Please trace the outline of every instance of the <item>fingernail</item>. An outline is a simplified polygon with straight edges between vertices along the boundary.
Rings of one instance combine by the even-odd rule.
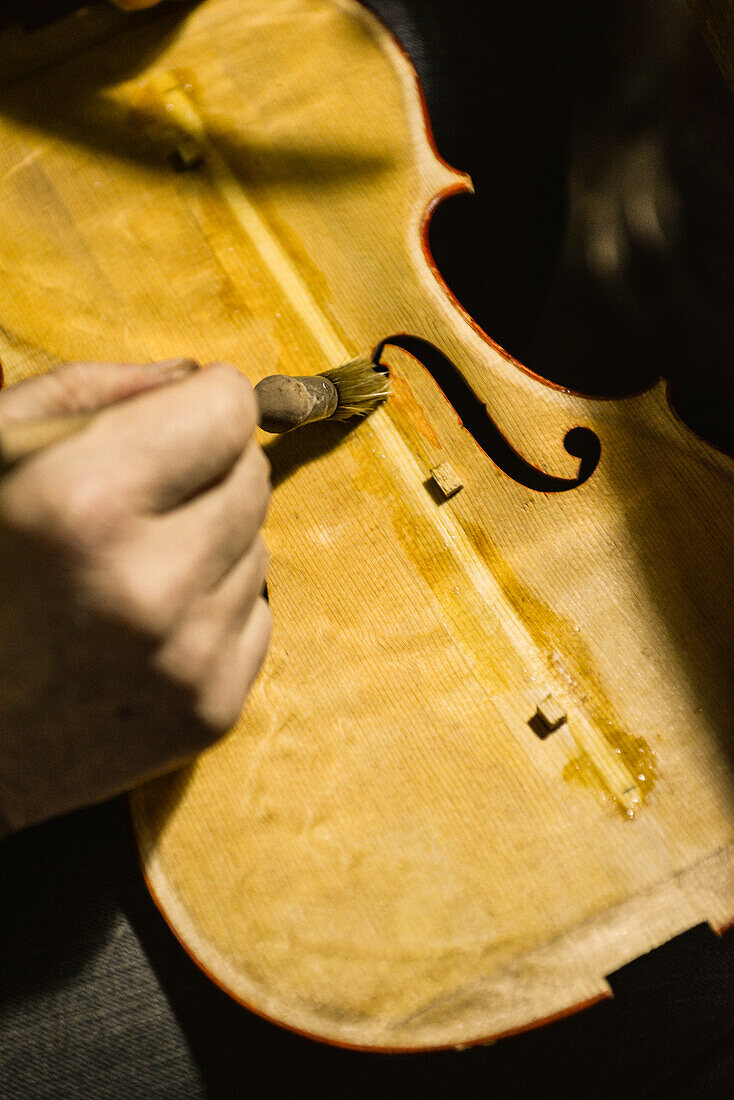
[[[199,365],[197,361],[191,358],[186,358],[180,357],[178,358],[165,360],[154,362],[149,364],[150,369],[171,378],[175,378],[192,373],[199,369]]]

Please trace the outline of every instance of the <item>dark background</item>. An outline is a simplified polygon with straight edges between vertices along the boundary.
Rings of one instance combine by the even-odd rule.
[[[681,2],[646,3],[525,0],[372,0],[372,6],[401,37],[423,80],[438,148],[447,161],[473,175],[477,195],[453,198],[436,211],[429,238],[440,270],[463,304],[496,340],[541,375],[588,393],[637,392],[662,375],[670,380],[675,407],[693,428],[721,446],[730,447],[734,266],[734,102]],[[703,925],[609,977],[615,999],[537,1031],[463,1052],[394,1056],[344,1052],[289,1034],[239,1008],[202,975],[179,947],[150,901],[142,881],[121,800],[25,832],[1,844],[0,1097],[43,1097],[438,1096],[641,1098],[734,1096],[734,937],[719,938]],[[77,6],[72,0],[5,5],[5,19],[22,18],[30,28]]]

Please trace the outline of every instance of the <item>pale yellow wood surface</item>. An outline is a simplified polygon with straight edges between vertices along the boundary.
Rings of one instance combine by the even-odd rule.
[[[579,463],[561,445],[571,426],[592,426],[602,442],[601,462],[584,486],[564,493],[538,493],[513,481],[481,452],[420,362],[398,347],[385,349],[395,394],[387,406],[357,428],[315,427],[269,444],[276,486],[267,533],[273,561],[269,584],[276,625],[271,653],[237,730],[190,769],[136,793],[131,806],[148,880],[169,922],[200,964],[239,1000],[290,1026],[339,1042],[392,1048],[460,1044],[523,1027],[608,993],[605,975],[700,920],[719,928],[734,918],[734,681],[732,677],[734,465],[676,422],[662,387],[619,402],[586,400],[548,387],[501,356],[467,321],[426,264],[420,230],[440,192],[463,182],[430,148],[414,75],[387,31],[352,0],[207,0],[192,13],[140,25],[0,93],[0,356],[10,383],[63,358],[149,359],[181,354],[234,361],[254,382],[269,372],[314,373],[402,331],[429,339],[459,365],[512,445],[540,470],[572,479]],[[431,490],[429,471],[447,461],[464,488],[444,502]],[[568,719],[541,739],[532,721],[549,694]],[[201,166],[175,174],[168,157],[201,149]]]

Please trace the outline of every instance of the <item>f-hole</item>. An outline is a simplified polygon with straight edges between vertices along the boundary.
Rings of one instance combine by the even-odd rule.
[[[534,466],[512,447],[454,363],[428,340],[415,336],[400,334],[384,339],[375,350],[373,358],[378,365],[386,347],[395,346],[404,349],[421,362],[430,373],[458,415],[463,425],[486,455],[510,478],[532,490],[540,492],[562,492],[577,488],[589,479],[598,465],[602,453],[599,437],[589,427],[577,426],[568,431],[563,442],[566,451],[580,460],[577,478],[565,479],[548,474]]]

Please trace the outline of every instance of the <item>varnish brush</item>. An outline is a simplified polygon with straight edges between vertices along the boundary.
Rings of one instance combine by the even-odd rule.
[[[325,419],[342,420],[368,415],[389,396],[389,377],[377,369],[371,359],[357,358],[315,376],[295,377],[276,375],[266,377],[256,385],[255,392],[260,410],[260,427],[271,433],[282,433],[309,423]]]
[[[262,379],[254,389],[259,407],[259,425],[268,433],[283,433],[306,424],[322,420],[346,420],[356,416],[366,416],[389,396],[389,379],[369,358],[356,358],[340,366],[312,376],[297,377],[274,375]],[[101,410],[65,415],[10,424],[0,430],[0,472],[45,447],[74,433],[90,422]]]

